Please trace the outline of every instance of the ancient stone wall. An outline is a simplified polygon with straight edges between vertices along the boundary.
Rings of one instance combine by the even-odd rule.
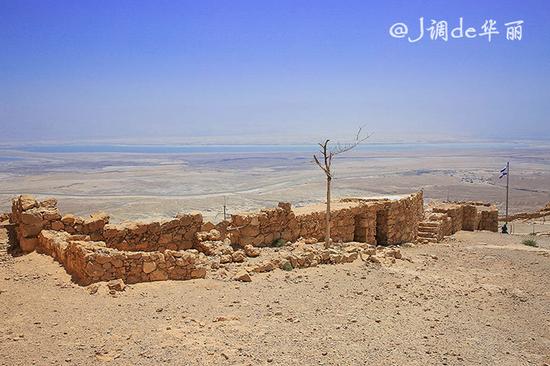
[[[338,203],[333,203],[334,207],[331,211],[331,239],[335,242],[346,242],[353,241],[355,237],[355,229],[356,217],[361,214],[364,204],[360,202],[353,202],[349,203],[342,202]],[[290,240],[296,240],[300,237],[308,239],[315,239],[319,241],[323,241],[325,236],[325,228],[326,222],[325,209],[324,205],[315,205],[317,206],[300,208],[295,210],[299,231],[299,235]]]
[[[278,208],[261,210],[257,213],[248,213],[232,215],[232,220],[229,235],[232,243],[242,246],[248,245],[259,246],[267,246],[276,245],[277,240],[288,241],[295,241],[301,237],[314,241],[324,240],[325,230],[325,216],[324,205],[319,205],[292,210],[289,203],[281,203]],[[331,212],[331,237],[333,241],[340,242],[353,241],[355,236],[355,216],[359,214],[362,204],[358,203],[344,204],[339,205],[334,203],[335,208]]]
[[[324,241],[325,229],[325,204],[320,204],[292,209],[290,203],[279,203],[278,207],[257,212],[232,215],[231,219],[216,224],[204,222],[201,213],[183,214],[169,220],[146,222],[129,222],[115,225],[109,224],[109,216],[101,213],[93,214],[88,218],[60,214],[55,199],[39,201],[30,196],[20,196],[13,200],[12,212],[9,216],[21,248],[25,252],[36,250],[51,256],[61,263],[77,282],[83,284],[118,279],[131,283],[160,280],[200,278],[205,276],[207,266],[214,268],[245,262],[247,257],[258,257],[262,246],[286,246],[280,249],[263,249],[284,253],[291,241],[303,250],[308,264],[339,263],[353,260],[358,254],[344,253],[336,248],[347,242],[360,242],[361,250],[370,250],[373,244],[390,245],[413,241],[436,242],[460,230],[498,230],[498,211],[494,206],[475,202],[448,203],[431,205],[428,211],[424,212],[422,191],[411,195],[378,199],[350,198],[331,202],[331,238],[335,245],[321,250],[312,248],[325,246],[313,243]],[[270,263],[266,268],[303,267],[300,261],[282,256],[279,264]],[[263,271],[264,265],[260,262],[253,271]]]
[[[62,216],[60,220],[56,220],[50,223],[50,225],[46,228],[58,231],[64,231],[72,234],[85,235],[89,235],[92,240],[103,240],[103,232],[104,228],[109,222],[110,217],[106,214],[101,212],[91,214],[89,218],[85,218],[69,214]]]
[[[377,209],[383,204],[375,203],[369,203],[363,208],[360,213],[355,216],[355,227],[354,240],[360,242],[372,244],[377,244],[377,240],[376,236],[377,230]]]
[[[194,246],[196,233],[200,231],[203,224],[203,216],[199,213],[193,214],[180,214],[175,219],[145,223],[133,222],[129,222],[115,225],[111,224],[105,226],[103,233],[103,239],[106,243],[108,247],[121,250],[142,251],[162,251],[166,249],[175,250],[181,250],[190,249]]]
[[[104,213],[95,213],[86,218],[79,217],[71,214],[61,215],[57,207],[57,202],[54,198],[40,201],[31,196],[21,195],[12,201],[11,221],[17,225],[17,237],[22,251],[29,252],[34,250],[38,242],[38,236],[41,230],[63,231],[74,235],[87,235],[92,241],[105,241],[108,247],[121,250],[161,251],[166,249],[177,250],[189,249],[193,247],[196,235],[203,225],[203,219],[201,213],[189,214],[180,214],[175,219],[144,223],[131,222],[114,225],[109,224],[109,216]],[[219,225],[220,229],[225,231],[224,225]]]
[[[463,208],[463,225],[462,230],[472,231],[479,230],[484,230],[496,232],[498,231],[498,209],[489,203],[477,202],[471,201],[473,202],[463,202],[459,203]]]
[[[421,242],[434,242],[439,241],[444,237],[449,236],[461,230],[473,231],[478,230],[498,231],[498,211],[496,207],[488,203],[474,202],[457,202],[453,203],[440,203],[432,204],[429,210],[426,214],[426,218],[420,225],[420,230],[418,240]]]
[[[494,232],[498,232],[498,211],[495,207],[490,209],[485,209],[481,211],[480,220],[479,218],[478,230],[485,230]]]
[[[205,223],[200,213],[178,215],[175,219],[150,222],[128,222],[120,224],[109,224],[109,216],[102,213],[93,214],[88,218],[60,214],[55,199],[48,199],[40,202],[29,196],[19,196],[13,201],[11,219],[17,226],[17,237],[24,252],[32,251],[36,246],[40,230],[56,230],[78,235],[86,235],[93,241],[105,241],[106,247],[126,251],[144,251],[149,252],[198,248],[201,241],[206,240],[211,230],[216,232],[216,240],[224,240],[227,236],[235,246],[273,246],[302,238],[311,243],[324,240],[325,230],[325,204],[320,204],[292,209],[289,203],[280,203],[278,207],[257,212],[232,215],[231,219],[218,224]],[[331,217],[331,239],[335,242],[346,242],[355,241],[373,244],[390,245],[416,240],[418,236],[437,241],[460,230],[485,230],[498,231],[498,214],[494,206],[478,202],[447,203],[434,205],[424,220],[422,191],[411,195],[397,198],[371,199],[351,198],[333,202]]]
[[[167,250],[163,252],[136,252],[122,251],[106,247],[104,242],[85,241],[82,235],[73,236],[65,232],[60,232],[49,230],[42,230],[38,237],[37,251],[51,256],[63,265],[68,273],[72,275],[75,282],[83,285],[87,285],[95,282],[116,279],[121,279],[128,283],[132,283],[172,279],[181,280],[206,277],[206,259],[204,255],[195,250],[187,251],[177,251]]]
[[[377,243],[384,245],[392,245],[416,240],[419,224],[423,219],[424,215],[423,200],[423,192],[418,192],[407,197],[396,200],[389,200],[382,205],[377,207],[378,212],[377,217],[381,219],[377,224]],[[382,235],[378,235],[379,230]]]
[[[84,218],[72,215],[61,216],[57,207],[57,200],[51,198],[41,201],[36,200],[34,197],[26,195],[20,195],[12,201],[12,210],[11,219],[12,223],[16,224],[17,237],[20,247],[23,252],[29,252],[34,250],[38,242],[38,235],[43,230],[49,230],[64,231],[73,234],[79,234],[88,235],[94,240],[101,240],[102,236],[103,228],[109,221],[109,216],[102,213],[97,213],[93,214],[88,218]]]
[[[462,230],[463,218],[463,205],[461,204],[449,203],[445,203],[440,205],[433,208],[433,212],[446,214],[451,220],[451,234]]]
[[[335,242],[342,242],[359,241],[374,244],[396,244],[415,240],[419,222],[423,216],[423,196],[421,191],[412,195],[397,199],[345,199],[331,203],[331,239]],[[269,246],[279,239],[286,241],[295,241],[301,238],[313,241],[320,241],[324,239],[325,231],[325,206],[321,204],[297,208],[292,210],[289,203],[281,203],[278,208],[262,210],[257,213],[246,213],[233,215],[229,232],[232,243],[239,245]]]
[[[25,195],[20,195],[12,201],[12,214],[10,219],[16,226],[17,239],[20,247],[23,252],[30,252],[34,250],[38,243],[38,235],[44,229],[50,229],[53,222],[62,219],[56,206],[57,202],[52,199],[46,200],[39,202],[31,196]]]
[[[479,223],[480,219],[480,215],[478,214],[476,206],[472,204],[464,204],[463,207],[462,230],[469,231],[473,231],[477,230]]]
[[[264,209],[257,213],[251,213],[235,214],[231,216],[231,225],[228,227],[229,237],[232,243],[242,246],[250,245],[257,246],[268,246],[280,239],[286,241],[292,240],[299,235],[300,229],[295,214],[290,208],[290,204],[280,203],[277,208],[269,209]]]

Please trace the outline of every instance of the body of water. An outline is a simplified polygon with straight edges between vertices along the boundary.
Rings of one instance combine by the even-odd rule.
[[[123,153],[146,154],[189,154],[200,153],[204,154],[213,153],[280,153],[284,152],[305,153],[312,153],[318,151],[319,147],[315,144],[307,145],[139,145],[105,144],[76,145],[64,144],[57,144],[55,145],[24,145],[11,148],[14,150],[38,153]],[[364,143],[357,147],[357,151],[375,151],[379,152],[433,150],[450,150],[509,149],[530,147],[524,143]]]

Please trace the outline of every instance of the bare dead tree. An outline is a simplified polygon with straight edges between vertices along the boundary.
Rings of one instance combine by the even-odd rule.
[[[355,148],[371,136],[370,133],[362,137],[362,131],[363,127],[360,127],[353,142],[345,144],[336,143],[336,146],[332,147],[329,146],[330,139],[328,139],[323,142],[318,144],[320,146],[319,157],[315,154],[313,156],[315,163],[322,169],[326,176],[326,193],[325,242],[325,247],[330,247],[331,215],[331,182],[333,178],[332,163],[333,158],[336,156],[349,151]]]

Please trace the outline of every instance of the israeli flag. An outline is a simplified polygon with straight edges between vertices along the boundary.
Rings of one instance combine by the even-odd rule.
[[[504,167],[504,168],[500,170],[499,180],[500,179],[504,177],[504,176],[508,175],[507,167]]]

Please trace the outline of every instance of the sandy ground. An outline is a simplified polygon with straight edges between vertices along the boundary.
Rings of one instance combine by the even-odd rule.
[[[513,221],[508,224],[511,233],[522,235],[536,234],[538,235],[550,237],[550,215],[545,217],[536,219],[522,220],[517,220]],[[500,221],[499,226],[501,226],[505,223]]]
[[[90,294],[88,288],[73,284],[64,270],[48,256],[36,254],[14,257],[5,252],[5,232],[1,233],[3,244],[0,259],[0,365],[87,365],[91,364],[134,365],[176,364],[181,365],[366,365],[544,365],[550,362],[550,239],[538,238],[539,248],[522,245],[523,236],[507,236],[483,232],[473,233],[461,232],[444,243],[402,248],[402,252],[411,262],[403,260],[387,268],[358,261],[350,264],[324,266],[288,272],[280,271],[254,275],[251,284],[210,279],[136,284],[113,296],[102,286],[96,294]]]
[[[100,210],[108,212],[114,222],[130,219],[145,219],[157,217],[171,217],[177,213],[195,210],[202,211],[207,219],[217,221],[222,219],[224,196],[230,213],[255,210],[276,205],[280,201],[292,202],[296,206],[323,202],[325,186],[323,172],[312,163],[311,155],[300,153],[157,154],[103,153],[26,153],[0,149],[0,211],[8,211],[12,196],[23,193],[35,194],[41,197],[53,196],[59,199],[62,211],[84,215]],[[550,145],[538,145],[510,149],[488,148],[474,148],[464,149],[448,148],[389,151],[356,151],[338,157],[334,164],[335,176],[333,183],[334,197],[406,194],[423,188],[426,199],[474,200],[492,201],[502,208],[505,197],[505,179],[499,180],[498,173],[507,160],[511,162],[510,212],[531,212],[544,206],[550,199]],[[18,159],[2,161],[2,156],[11,156]]]

